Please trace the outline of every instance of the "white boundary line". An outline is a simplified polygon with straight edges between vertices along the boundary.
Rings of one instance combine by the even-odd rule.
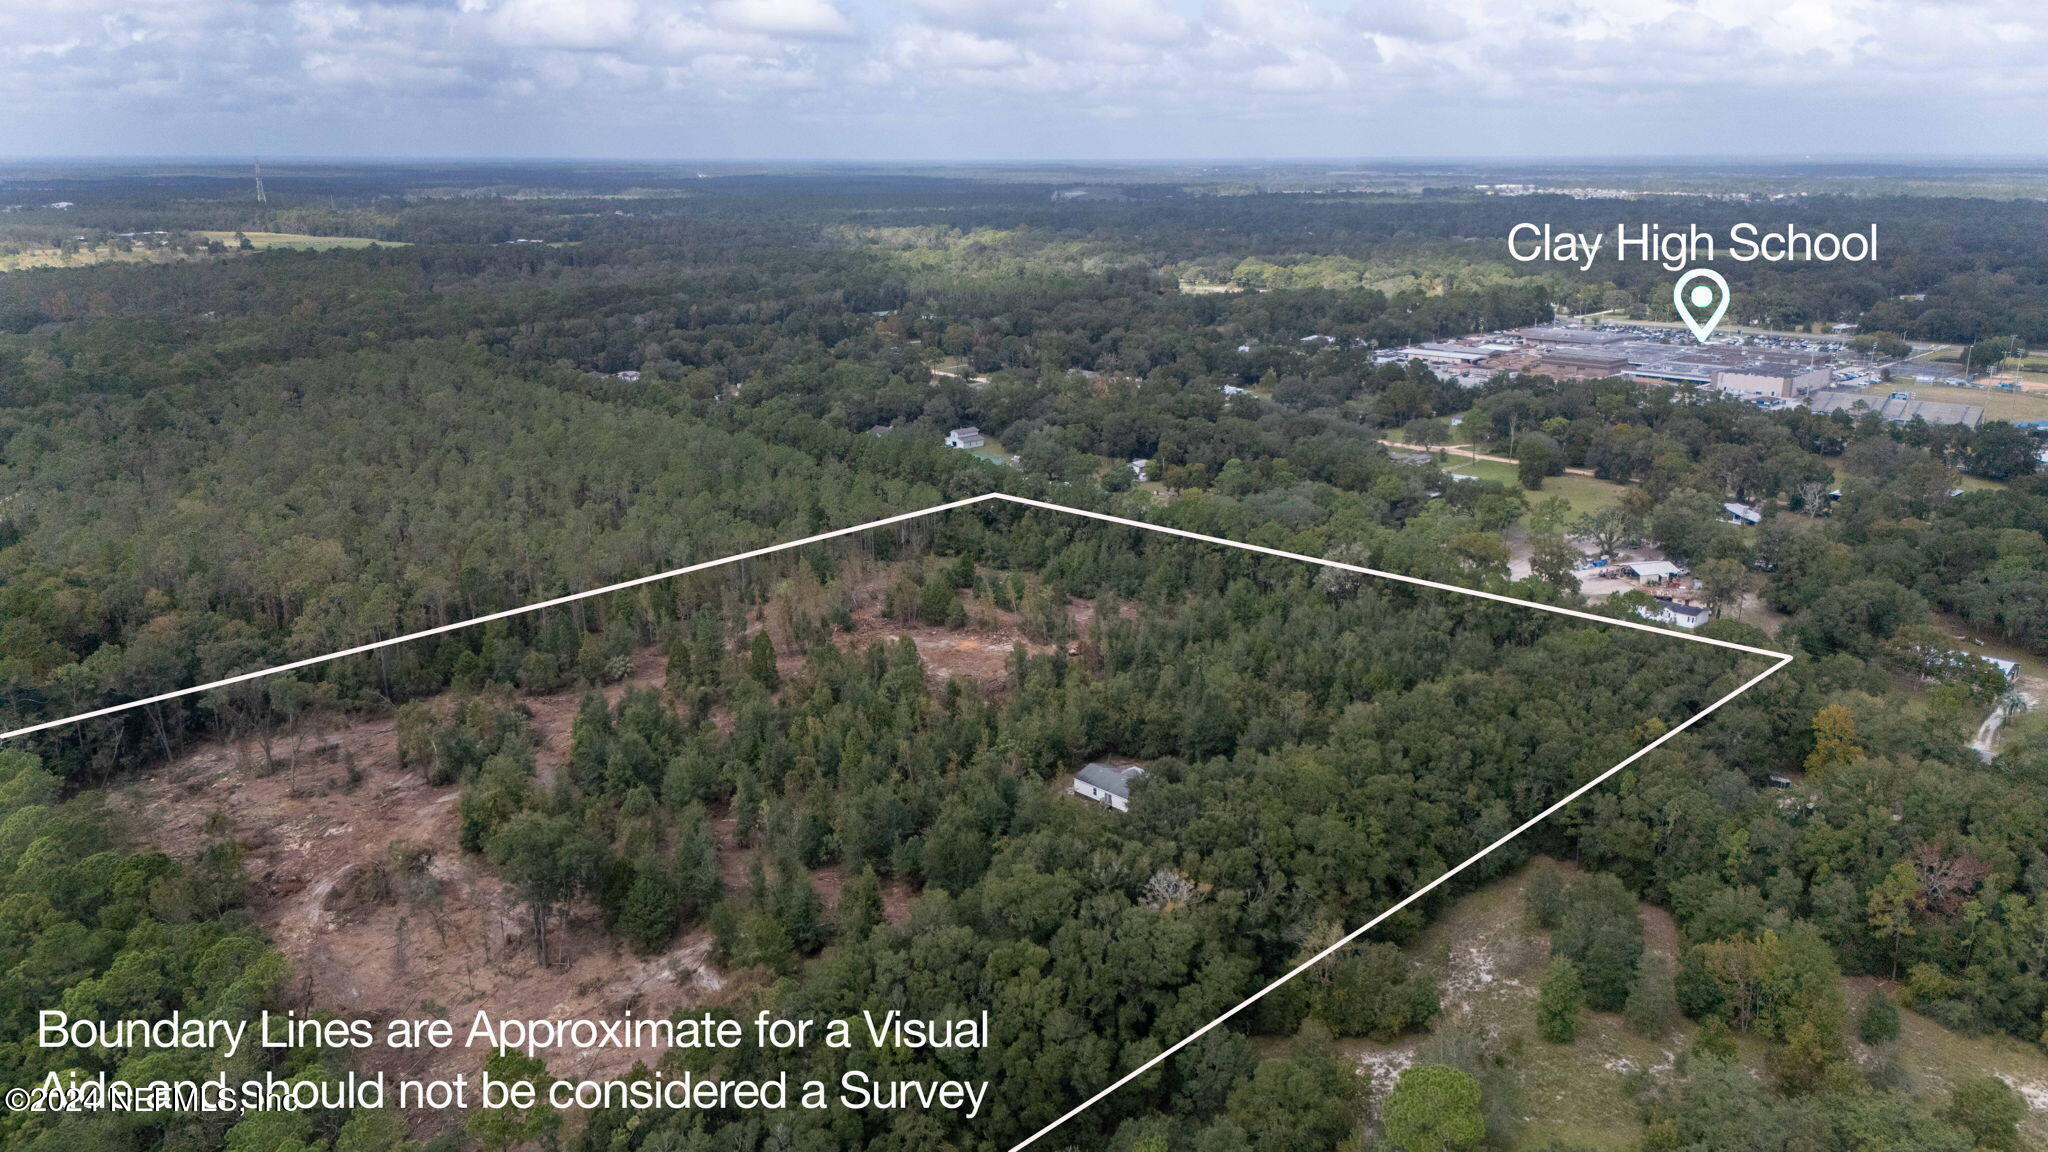
[[[1793,656],[1780,653],[1778,661],[1704,709],[1681,722],[1649,744],[1583,784],[1476,853],[1409,894],[1355,930],[1303,962],[1256,993],[1145,1062],[1037,1132],[1012,1147],[1009,1152],[1019,1152],[1139,1076],[1319,962],[1362,937],[1376,926],[1557,812],[1692,725],[1755,686],[1790,663]]]
[[[1400,582],[1565,615],[1600,623],[1625,627],[1770,658],[1792,659],[1788,654],[1667,629],[1649,623],[1601,615],[1561,606],[1544,604],[1500,594],[1302,554],[1205,535],[1190,531],[998,492],[991,498],[1227,547],[1364,574]]]
[[[734,563],[993,500],[1062,513],[1193,540],[1500,602],[1787,661],[1790,655],[1732,642],[1668,630],[1645,622],[1617,618],[1268,547],[1245,543],[1103,513],[1002,493],[987,493],[814,535],[442,625],[114,705],[0,732],[0,742],[274,675],[567,604]]]
[[[1790,654],[1662,628],[1643,622],[1600,615],[1566,607],[1537,603],[1503,595],[1267,547],[1226,540],[1189,531],[1016,496],[998,494],[1006,501],[1254,552],[1535,609],[1729,649],[1774,660],[1770,666],[1703,709],[1680,722],[1648,744],[1581,785],[1463,861],[1450,868],[1222,1014],[1127,1073],[1008,1150],[1020,1152],[1321,961],[1358,940],[1381,923],[1559,811],[1638,760],[1785,667],[1795,658]]]
[[[685,575],[993,500],[1025,506],[1469,596],[1771,658],[1775,663],[1627,757],[1581,785],[1462,862],[1450,868],[1232,1008],[1143,1063],[1010,1149],[1019,1152],[1310,968],[1350,944],[1386,920],[1785,667],[1795,658],[1790,654],[1661,628],[1649,623],[1608,616],[1237,541],[1103,513],[1002,493],[988,493],[864,523],[414,632],[0,733],[0,742],[229,686]]]
[[[994,494],[984,494],[890,517],[637,578],[401,635],[222,679],[0,733],[0,742],[82,721],[103,717],[280,673],[297,670],[502,619],[514,617],[798,547],[903,522],[989,500]]]

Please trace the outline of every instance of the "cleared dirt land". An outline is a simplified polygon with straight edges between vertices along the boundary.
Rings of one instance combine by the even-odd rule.
[[[144,839],[179,857],[191,857],[224,833],[243,848],[253,910],[262,929],[293,964],[302,998],[309,1007],[378,1020],[404,1016],[445,1016],[463,1024],[479,1008],[503,1017],[664,1016],[676,1009],[714,1002],[734,988],[734,977],[709,965],[710,935],[690,930],[659,956],[639,957],[603,931],[594,907],[574,907],[549,930],[551,965],[538,964],[527,909],[482,860],[458,848],[459,786],[429,787],[417,771],[400,770],[393,718],[339,721],[298,741],[281,735],[272,742],[272,769],[255,741],[206,743],[120,790],[118,796]],[[935,687],[958,676],[993,688],[1004,679],[1014,643],[1042,653],[1048,646],[1025,641],[1014,614],[981,607],[968,629],[894,625],[869,604],[854,613],[854,629],[833,638],[843,648],[909,635]],[[566,761],[581,691],[522,698],[531,719],[537,771],[544,781]],[[479,1058],[465,1050],[397,1055],[381,1048],[371,1051],[371,1067],[411,1076],[474,1070]],[[660,1052],[612,1049],[551,1061],[555,1075],[597,1076],[620,1073]],[[737,844],[730,815],[715,813],[727,888],[745,885],[751,856]],[[660,688],[666,672],[659,655],[641,652],[629,677],[604,689],[614,703],[631,687]],[[898,924],[907,921],[912,892],[899,882],[884,888],[884,914]],[[845,875],[827,866],[812,876],[828,911],[835,907]],[[1071,603],[1069,618],[1085,624],[1093,606]],[[803,661],[788,656],[783,670],[795,674]]]
[[[497,1015],[531,1017],[654,1015],[716,999],[726,980],[706,963],[709,935],[692,931],[659,956],[639,958],[604,933],[592,908],[575,909],[549,933],[555,963],[544,969],[535,958],[528,916],[514,893],[457,845],[458,786],[430,787],[417,772],[398,769],[395,722],[388,718],[347,723],[304,743],[293,769],[281,766],[290,750],[281,739],[273,749],[281,768],[266,775],[255,743],[206,745],[130,786],[122,794],[144,836],[175,855],[194,855],[224,825],[244,850],[254,910],[265,933],[291,961],[310,1005],[342,1014],[375,1019],[443,1014],[463,1024],[479,1008]],[[573,692],[530,700],[543,764],[558,765],[567,755],[567,731],[581,696]],[[370,1065],[405,1076],[474,1070],[478,1056],[460,1049],[400,1056],[380,1047],[370,1051]],[[657,1052],[608,1050],[550,1063],[556,1074],[598,1075],[622,1071]],[[659,683],[659,664],[649,656],[629,679],[607,690],[614,698],[631,685]],[[391,895],[370,900],[367,889],[386,882]],[[348,784],[351,764],[360,782]]]

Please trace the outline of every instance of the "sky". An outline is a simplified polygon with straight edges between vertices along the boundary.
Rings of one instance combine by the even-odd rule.
[[[2048,155],[2048,4],[2026,0],[931,0],[0,0],[0,157],[118,156],[934,160],[1927,155]]]

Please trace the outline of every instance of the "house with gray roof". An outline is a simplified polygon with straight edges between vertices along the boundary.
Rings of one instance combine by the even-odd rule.
[[[1071,787],[1073,793],[1094,800],[1119,812],[1128,810],[1131,783],[1136,778],[1144,775],[1144,769],[1137,765],[1113,765],[1102,762],[1090,762],[1074,775]]]

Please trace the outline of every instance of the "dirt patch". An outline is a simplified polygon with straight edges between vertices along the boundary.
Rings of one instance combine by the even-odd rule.
[[[832,632],[828,643],[851,653],[877,643],[891,643],[907,636],[915,645],[927,674],[936,685],[957,678],[968,679],[993,692],[1007,682],[1011,652],[1019,643],[1034,656],[1052,653],[1053,645],[1028,639],[1017,612],[996,608],[972,594],[961,595],[969,623],[964,627],[950,627],[885,618],[881,601],[886,581],[878,576],[864,583],[854,594],[850,630]],[[777,629],[770,630],[776,645],[778,673],[785,682],[802,676],[807,659]],[[1093,618],[1093,604],[1074,599],[1068,605],[1069,616],[1079,624]],[[763,626],[757,622],[749,627],[738,643],[743,644]]]
[[[241,846],[257,925],[293,964],[300,1001],[310,1007],[379,1022],[399,1017],[444,1016],[464,1030],[475,1011],[521,1018],[656,1016],[720,1000],[728,990],[727,977],[710,964],[711,937],[696,929],[653,958],[635,955],[604,930],[593,907],[574,907],[550,926],[550,965],[537,962],[528,909],[482,860],[458,848],[460,786],[435,787],[398,766],[396,722],[387,718],[342,722],[300,743],[287,771],[284,740],[272,741],[280,770],[267,771],[257,742],[206,744],[113,793],[146,842],[188,859],[223,832]],[[579,690],[519,700],[531,717],[537,775],[548,781],[569,756],[572,728],[584,694]],[[364,1067],[396,1077],[436,1077],[477,1070],[483,1054],[462,1049],[393,1052],[380,1046],[365,1053]],[[558,1076],[614,1076],[663,1055],[658,1049],[609,1049],[549,1057],[549,1071]],[[926,666],[939,675],[976,674],[974,636],[933,629],[908,629],[932,642]],[[740,845],[730,813],[713,814],[727,891],[745,894],[754,853]],[[657,651],[638,653],[629,677],[602,690],[614,706],[630,688],[659,687],[666,667]],[[907,924],[914,891],[899,880],[883,886],[884,913],[893,924]],[[836,908],[846,874],[828,866],[812,876],[828,912]],[[1006,645],[995,650],[993,676],[1002,677]]]
[[[899,879],[884,879],[881,886],[882,909],[885,920],[893,926],[902,927],[910,921],[910,903],[917,893],[911,886]],[[840,865],[828,865],[811,871],[812,886],[818,891],[828,914],[836,915],[843,889],[848,880],[846,869]]]
[[[939,683],[955,678],[971,679],[985,687],[995,687],[1007,681],[1011,652],[1019,643],[1035,656],[1052,652],[1052,646],[1027,639],[1016,613],[999,610],[968,597],[970,626],[959,628],[907,623],[884,618],[877,605],[865,605],[854,613],[854,631],[834,640],[846,648],[848,640],[855,648],[908,636],[915,644],[928,676]]]
[[[542,787],[552,785],[554,768],[568,761],[574,722],[585,695],[579,690],[542,696],[522,697],[520,701],[527,711],[536,743],[534,753],[538,776]],[[615,707],[630,688],[661,689],[665,683],[666,661],[658,649],[650,648],[635,653],[632,662],[632,670],[624,680],[604,686],[602,691],[607,703]]]
[[[252,910],[263,932],[291,961],[308,1005],[369,1020],[442,1014],[464,1028],[475,1011],[521,1017],[658,1016],[718,999],[726,980],[706,961],[711,939],[701,931],[684,936],[662,955],[640,958],[603,931],[592,908],[575,908],[549,932],[554,964],[538,965],[526,907],[478,859],[458,849],[459,787],[428,787],[418,774],[398,769],[395,722],[387,718],[344,724],[302,747],[296,771],[264,774],[255,744],[205,746],[119,791],[143,837],[175,855],[192,856],[221,828],[244,848]],[[396,1052],[379,1047],[366,1053],[366,1066],[404,1077],[474,1072],[482,1055],[462,1049]],[[580,693],[531,699],[544,771],[562,760]],[[604,1050],[550,1058],[556,1075],[604,1076],[659,1057],[659,1050]],[[659,678],[659,661],[649,656],[609,696]]]

